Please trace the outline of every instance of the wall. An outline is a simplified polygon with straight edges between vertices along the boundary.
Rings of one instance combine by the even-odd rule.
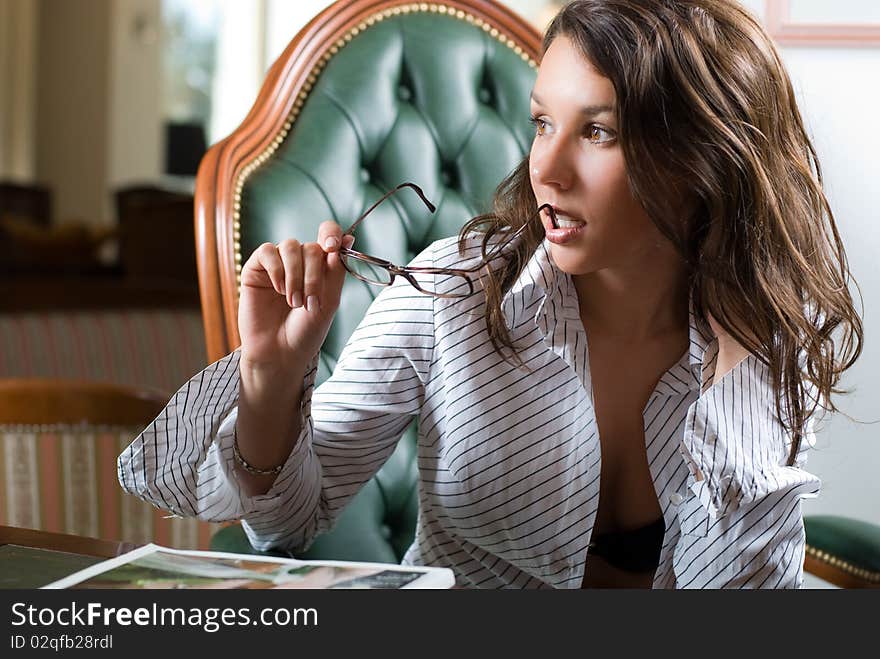
[[[113,222],[112,191],[123,184],[159,180],[163,143],[161,127],[159,12],[160,0],[0,0],[34,7],[36,18],[36,91],[36,125],[40,128],[31,140],[24,133],[18,137],[35,152],[35,164],[31,176],[53,189],[55,216],[57,223],[80,222],[95,226]],[[9,107],[4,100],[0,108]]]
[[[25,181],[32,180],[34,173],[34,123],[35,91],[34,76],[37,56],[36,39],[37,12],[34,3],[18,0],[0,0],[0,178]]]
[[[245,3],[225,2],[218,36],[216,71],[212,89],[212,115],[207,138],[211,143],[222,140],[234,131],[247,115],[256,99],[270,63],[264,61],[266,50],[264,29],[267,9],[266,2],[261,1]],[[298,31],[293,29],[291,37]]]
[[[160,0],[117,0],[112,2],[110,21],[110,63],[108,99],[107,153],[107,168],[104,186],[109,196],[112,190],[125,184],[158,181],[161,175],[164,146],[162,130],[160,7]]]
[[[836,402],[842,412],[826,420],[817,434],[817,443],[809,458],[808,469],[823,480],[820,497],[803,501],[803,514],[828,514],[843,515],[880,524],[880,478],[880,426],[876,423],[880,418],[880,347],[872,340],[880,323],[880,274],[876,266],[876,256],[880,251],[880,228],[876,220],[876,209],[880,207],[880,187],[874,183],[880,179],[880,135],[874,128],[880,92],[875,83],[880,66],[880,49],[879,45],[864,47],[779,47],[793,83],[800,107],[823,169],[826,190],[849,260],[852,273],[861,288],[863,317],[866,341],[860,360],[842,379],[842,387],[853,390],[851,394],[837,397]],[[765,0],[744,0],[744,4],[757,16],[764,18]],[[807,587],[823,587],[825,583],[807,574],[804,581]]]
[[[96,224],[106,221],[108,204],[106,197],[108,108],[110,45],[110,0],[79,0],[72,2],[53,0],[38,0],[38,28],[37,101],[36,178],[53,189],[56,220],[61,223],[80,221]]]
[[[880,377],[880,346],[874,341],[880,321],[880,275],[876,263],[880,248],[880,232],[876,209],[880,208],[880,134],[874,129],[880,90],[868,81],[876,80],[880,64],[880,48],[784,48],[783,56],[792,78],[824,171],[827,192],[850,262],[852,272],[862,291],[866,342],[861,358],[843,380],[844,387],[855,390],[851,395],[837,398],[839,405],[845,413],[861,421],[879,421]],[[839,513],[880,524],[880,478],[880,426],[853,422],[840,414],[828,422],[818,438],[817,449],[810,458],[810,468],[824,480],[823,495],[805,505],[805,513]]]

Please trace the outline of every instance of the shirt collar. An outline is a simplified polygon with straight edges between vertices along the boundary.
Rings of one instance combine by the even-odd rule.
[[[502,312],[509,329],[513,332],[531,322],[536,322],[546,339],[563,320],[582,328],[575,288],[570,276],[557,268],[551,258],[547,239],[540,243],[522,271],[502,300]],[[714,368],[714,337],[709,327],[695,316],[693,297],[689,297],[689,345],[687,355],[675,366],[665,373],[658,384],[657,390],[672,394],[683,393],[690,389],[699,391],[701,382],[707,382],[710,375],[707,371]]]
[[[718,345],[713,332],[707,323],[699,320],[695,313],[692,295],[689,301],[689,363],[692,376],[698,391],[702,391],[714,376],[714,370],[718,349]]]
[[[502,311],[509,329],[514,330],[528,320],[535,319],[547,298],[556,296],[560,291],[561,281],[569,276],[559,270],[552,261],[546,239],[540,243],[520,274],[502,300]]]

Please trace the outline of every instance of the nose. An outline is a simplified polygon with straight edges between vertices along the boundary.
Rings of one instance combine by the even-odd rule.
[[[532,172],[532,179],[534,183],[566,190],[571,186],[573,174],[573,168],[570,156],[563,140],[542,139],[535,142],[530,155],[530,165]]]

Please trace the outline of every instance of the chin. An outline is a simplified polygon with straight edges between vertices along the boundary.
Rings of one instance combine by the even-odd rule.
[[[589,274],[595,272],[601,268],[597,261],[580,251],[570,248],[550,244],[550,254],[553,261],[557,268],[563,272],[572,276]]]

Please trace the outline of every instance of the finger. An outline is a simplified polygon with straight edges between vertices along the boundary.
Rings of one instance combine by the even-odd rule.
[[[325,276],[321,301],[322,305],[325,309],[329,308],[335,310],[339,307],[342,290],[346,274],[346,270],[342,264],[340,253],[332,253],[327,256],[327,268]]]
[[[285,276],[285,287],[288,305],[294,308],[303,306],[303,281],[304,271],[302,251],[302,246],[297,240],[289,239],[279,243],[278,249],[283,265]]]
[[[322,293],[325,263],[325,254],[321,246],[317,243],[306,243],[302,248],[304,259],[304,267],[303,290],[306,308],[310,312],[319,312],[321,304],[320,298]]]
[[[275,245],[271,243],[263,243],[252,255],[248,261],[248,265],[258,276],[263,272],[268,279],[268,284],[280,294],[284,296],[284,268],[281,258]]]
[[[323,248],[325,252],[332,252],[338,250],[342,244],[343,232],[341,227],[335,221],[324,221],[319,228],[317,242]]]

